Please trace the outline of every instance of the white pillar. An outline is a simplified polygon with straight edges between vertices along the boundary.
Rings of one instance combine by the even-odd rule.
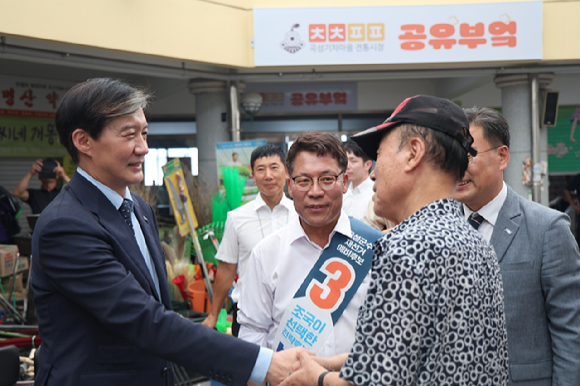
[[[526,186],[522,184],[523,172],[523,165],[527,156],[533,161],[532,146],[532,94],[529,74],[515,74],[511,75],[499,75],[493,80],[502,92],[502,114],[508,122],[510,129],[510,162],[504,173],[504,180],[515,192],[526,198],[532,198],[532,186]],[[540,131],[540,161],[547,161],[547,129],[542,127]],[[541,204],[548,206],[548,179],[546,175],[541,190]],[[540,89],[550,84],[553,78],[553,74],[538,74]]]
[[[216,147],[219,142],[226,142],[230,141],[230,134],[227,129],[228,126],[227,121],[222,123],[222,114],[227,113],[228,109],[228,103],[227,86],[226,82],[221,81],[201,80],[193,79],[188,83],[189,91],[196,96],[196,118],[198,158],[200,176],[207,177],[207,186],[210,191],[215,191],[218,187],[216,152]]]

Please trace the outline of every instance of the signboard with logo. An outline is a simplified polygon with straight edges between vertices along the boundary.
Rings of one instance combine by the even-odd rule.
[[[276,84],[248,84],[244,92],[259,92],[263,98],[263,102],[260,112],[264,113],[287,112],[310,112],[333,111],[346,111],[358,109],[358,88],[356,83],[352,82],[347,82],[343,83],[296,83],[292,84],[288,83]]]
[[[58,137],[54,123],[55,113],[60,99],[73,84],[63,82],[16,78],[0,76],[0,156],[35,156],[39,157],[65,155],[66,151],[58,142]]]
[[[255,66],[264,66],[374,64],[467,62],[486,61],[527,60],[542,59],[542,1],[474,4],[315,8],[254,8],[254,20]]]

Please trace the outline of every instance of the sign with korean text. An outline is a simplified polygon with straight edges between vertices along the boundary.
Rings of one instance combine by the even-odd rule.
[[[346,111],[358,109],[358,88],[356,82],[346,82],[342,83],[300,83],[260,84],[248,84],[244,92],[259,92],[263,98],[263,102],[260,112],[265,113],[290,112],[310,112],[333,111]]]
[[[372,247],[374,242],[384,234],[355,219],[350,218],[352,234],[348,237],[340,233],[335,233],[329,246],[324,250],[300,287],[282,316],[274,341],[274,350],[279,351],[293,347],[302,347],[315,352],[319,349],[359,288],[371,267],[373,254]]]
[[[254,24],[255,66],[263,66],[426,63],[442,63],[542,59],[542,1],[472,4],[365,7],[305,8],[254,8]]]
[[[191,232],[191,227],[198,228],[198,223],[191,201],[184,175],[179,158],[174,158],[162,167],[164,174],[164,180],[172,207],[180,235],[183,236]]]
[[[73,84],[65,82],[49,81],[27,78],[16,78],[0,76],[0,156],[35,156],[40,157],[66,155],[66,150],[59,144],[54,120],[57,107],[60,99]]]

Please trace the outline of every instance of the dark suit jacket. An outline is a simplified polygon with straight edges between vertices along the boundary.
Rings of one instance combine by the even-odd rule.
[[[523,198],[508,187],[507,197],[499,213],[490,242],[498,258],[503,281],[510,371],[510,385],[552,385],[557,386],[580,385],[580,258],[576,242],[569,228],[569,220],[566,215]]]
[[[259,347],[219,333],[199,324],[195,324],[171,311],[163,254],[158,238],[157,222],[152,208],[139,197],[133,194],[136,213],[159,277],[161,294],[158,298],[150,275],[132,232],[121,215],[98,189],[76,172],[72,179],[62,190],[58,197],[44,210],[35,227],[32,244],[32,285],[42,343],[35,384],[39,386],[94,385],[173,385],[173,373],[169,362],[178,363],[226,384],[245,385],[258,355]]]

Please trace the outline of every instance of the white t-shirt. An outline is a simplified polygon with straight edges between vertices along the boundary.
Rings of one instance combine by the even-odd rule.
[[[275,344],[274,340],[281,318],[299,288],[324,250],[309,240],[298,220],[294,220],[284,228],[274,233],[256,246],[252,252],[245,274],[244,285],[238,305],[238,321],[241,326],[238,338],[270,348]],[[359,308],[363,302],[370,282],[370,272],[369,272],[337,322],[316,354],[320,356],[328,357],[342,353],[349,352],[353,344]],[[341,211],[341,215],[329,239],[337,232],[352,237],[350,222],[345,213]]]
[[[367,208],[374,194],[373,187],[374,183],[369,177],[355,188],[353,188],[353,184],[349,183],[348,191],[343,195],[343,209],[347,215],[362,221],[364,217]]]
[[[259,193],[256,199],[228,213],[222,240],[216,255],[216,259],[233,264],[238,264],[238,280],[234,285],[234,290],[232,294],[232,299],[235,303],[239,300],[241,288],[250,254],[254,246],[267,236],[283,227],[293,219],[297,218],[293,203],[284,195],[279,204],[271,211]]]

